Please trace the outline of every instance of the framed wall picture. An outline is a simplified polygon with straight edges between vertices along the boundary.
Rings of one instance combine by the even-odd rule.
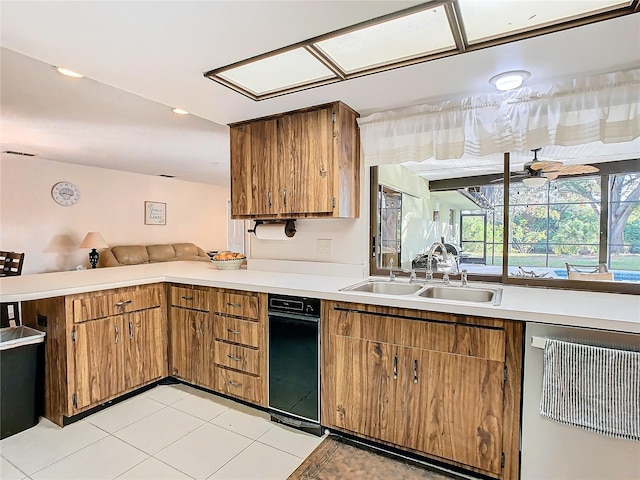
[[[166,203],[158,202],[145,201],[145,224],[150,225],[166,225]]]

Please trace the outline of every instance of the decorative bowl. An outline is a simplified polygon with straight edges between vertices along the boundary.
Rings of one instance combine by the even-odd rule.
[[[221,260],[210,260],[215,265],[217,269],[224,270],[236,270],[240,268],[243,263],[247,258],[235,258],[237,259]]]

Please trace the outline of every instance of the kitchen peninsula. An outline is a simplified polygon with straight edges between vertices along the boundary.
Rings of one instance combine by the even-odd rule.
[[[570,327],[624,336],[627,341],[637,344],[640,332],[640,297],[632,295],[583,292],[504,286],[501,305],[439,300],[407,295],[376,295],[340,289],[359,282],[363,278],[271,272],[253,269],[250,261],[248,270],[219,271],[209,264],[198,262],[172,262],[92,270],[31,275],[0,280],[0,302],[22,301],[27,317],[24,322],[40,329],[35,313],[41,306],[56,305],[48,314],[48,335],[75,342],[75,335],[81,335],[78,326],[91,324],[93,318],[114,319],[118,334],[123,340],[132,333],[125,326],[129,320],[91,300],[132,292],[132,312],[155,311],[136,325],[154,325],[148,331],[163,330],[164,339],[149,333],[143,338],[155,340],[154,349],[167,353],[168,360],[147,375],[120,386],[118,392],[131,391],[172,373],[176,367],[173,325],[166,317],[174,318],[169,310],[178,309],[201,320],[200,331],[207,336],[206,318],[224,318],[217,295],[226,295],[236,303],[252,299],[241,315],[231,314],[233,318],[257,325],[255,347],[259,368],[265,368],[265,307],[267,293],[315,297],[323,300],[322,328],[323,342],[322,425],[402,448],[495,478],[520,478],[519,449],[521,435],[526,438],[527,415],[537,417],[537,412],[522,412],[522,434],[520,416],[521,386],[527,387],[522,347],[532,342],[523,332],[528,324]],[[348,351],[353,355],[366,354],[368,344],[392,346],[396,343],[407,355],[396,360],[397,376],[407,388],[415,384],[402,376],[413,370],[413,378],[428,383],[430,375],[420,371],[433,358],[456,360],[452,365],[472,371],[468,380],[486,379],[466,390],[464,382],[452,388],[467,395],[443,398],[451,405],[459,405],[461,412],[476,412],[447,424],[448,438],[460,438],[453,446],[424,444],[397,425],[392,432],[385,428],[363,429],[361,425],[372,425],[371,421],[351,423],[332,413],[346,408],[348,421],[350,408],[362,411],[376,407],[369,401],[381,398],[381,390],[362,399],[366,408],[357,408],[358,397],[341,406],[341,398],[352,398],[340,383],[342,365],[357,378],[359,357],[341,357]],[[234,373],[231,384],[240,384],[246,378],[252,381],[250,390],[234,393],[213,378],[185,378],[188,382],[265,407],[263,372],[258,369],[251,375],[216,365],[216,372]],[[94,397],[91,388],[84,397],[75,390],[77,397],[72,399],[71,390],[60,395],[57,421],[116,397],[122,393]],[[367,374],[380,374],[378,368],[394,357],[379,351],[379,356],[361,363]],[[72,341],[50,330],[65,323],[75,333]],[[413,355],[416,351],[435,352],[435,356],[420,357],[420,367],[413,363]],[[427,403],[414,399],[415,412],[418,416]],[[184,298],[202,301],[200,305],[184,307]],[[483,431],[482,442],[476,445],[475,430]],[[444,341],[426,341],[432,334]],[[57,372],[66,372],[63,359]],[[522,463],[527,463],[527,452],[522,452]],[[130,358],[130,354],[121,354],[124,363]],[[142,347],[142,364],[147,365]],[[365,380],[361,388],[371,388]],[[175,298],[173,291],[183,294]],[[364,324],[374,327],[367,331]]]

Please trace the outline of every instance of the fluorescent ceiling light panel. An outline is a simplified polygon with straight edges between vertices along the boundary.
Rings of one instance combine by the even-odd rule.
[[[469,44],[477,43],[517,33],[524,32],[550,25],[556,24],[574,19],[629,6],[630,1],[610,0],[561,0],[551,1],[529,0],[458,0],[459,6]]]
[[[328,68],[303,48],[299,48],[270,56],[218,73],[218,76],[227,81],[237,85],[257,96],[267,94],[271,92],[324,80],[335,78],[335,74]]]
[[[259,56],[214,69],[204,73],[206,77],[257,101],[378,72],[481,49],[637,12],[638,0],[434,0],[403,10],[309,39]]]
[[[353,31],[315,43],[317,47],[329,57],[346,73],[351,73],[371,67],[393,63],[412,58],[449,50],[455,48],[455,43],[443,5],[432,8]]]

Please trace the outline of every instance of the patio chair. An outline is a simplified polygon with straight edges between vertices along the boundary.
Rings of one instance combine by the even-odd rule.
[[[601,263],[593,265],[581,265],[565,263],[569,280],[598,281],[610,281],[614,280],[613,272],[609,271],[607,266],[605,263]]]

